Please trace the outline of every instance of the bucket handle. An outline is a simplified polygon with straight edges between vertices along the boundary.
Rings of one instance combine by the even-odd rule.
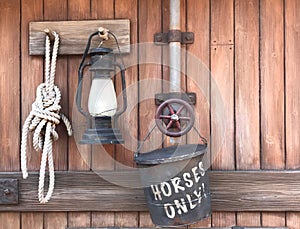
[[[147,138],[149,138],[149,137],[153,131],[154,131],[157,126],[156,123],[152,128],[147,134],[144,139],[143,139],[141,143],[137,149],[136,153],[134,154],[136,155],[140,154],[140,151],[144,144]],[[200,139],[203,143],[203,144],[207,146],[208,143],[206,138],[202,136],[198,130],[196,129],[198,128],[193,127],[194,131],[196,132]],[[163,140],[164,141],[165,139],[165,134]]]

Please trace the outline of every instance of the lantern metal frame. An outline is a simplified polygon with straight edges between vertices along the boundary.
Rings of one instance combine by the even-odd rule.
[[[90,53],[89,51],[93,37],[98,36],[100,32],[96,31],[89,36],[88,40],[78,71],[78,86],[76,96],[76,105],[79,112],[85,117],[87,121],[87,125],[91,126],[93,124],[91,122],[94,118],[94,123],[95,127],[86,130],[80,143],[81,144],[119,144],[124,143],[122,136],[118,127],[118,120],[121,115],[126,111],[127,107],[127,99],[126,86],[125,73],[126,69],[122,58],[122,64],[118,63],[112,58],[109,64],[111,68],[105,70],[110,71],[115,71],[115,67],[118,67],[120,70],[122,89],[122,108],[117,110],[115,114],[111,118],[110,116],[100,117],[95,117],[85,111],[82,107],[82,92],[83,80],[84,76],[83,74],[86,67],[92,67],[94,63],[96,63],[98,59],[103,57],[107,55],[115,55],[112,49],[108,48],[100,47],[105,40],[101,39],[99,47],[91,49]],[[117,38],[111,31],[107,31],[115,40],[120,54],[121,53]],[[86,62],[86,60],[90,55],[90,60]]]

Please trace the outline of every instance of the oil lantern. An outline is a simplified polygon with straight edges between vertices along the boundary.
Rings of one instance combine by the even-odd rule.
[[[92,38],[95,36],[101,35],[100,32],[95,32],[89,36],[87,44],[78,72],[78,87],[76,97],[76,104],[80,113],[86,117],[87,123],[87,127],[79,144],[119,144],[124,142],[118,126],[118,119],[122,113],[126,110],[127,104],[126,92],[125,71],[124,64],[115,61],[115,55],[112,49],[103,47],[101,46],[106,40],[100,37],[101,41],[98,47],[90,49]],[[86,67],[91,75],[91,83],[90,83],[88,100],[87,111],[82,108],[83,80]],[[120,69],[122,85],[122,97],[123,101],[121,107],[119,107],[117,100],[116,92],[112,78],[115,76],[116,67]],[[117,40],[115,35],[109,31],[106,30],[115,40],[118,47],[119,48]]]

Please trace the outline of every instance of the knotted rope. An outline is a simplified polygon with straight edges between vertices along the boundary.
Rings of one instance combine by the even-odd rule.
[[[72,136],[72,130],[70,122],[67,117],[60,113],[61,106],[59,105],[61,97],[61,93],[58,87],[54,84],[56,65],[57,54],[59,45],[59,36],[56,32],[52,32],[55,38],[53,47],[52,58],[50,62],[50,38],[48,34],[46,35],[45,48],[45,82],[40,84],[37,88],[35,101],[32,105],[32,110],[26,119],[22,129],[21,152],[21,167],[24,179],[28,178],[26,154],[28,131],[34,131],[33,138],[33,146],[36,151],[42,151],[42,155],[39,178],[38,197],[40,203],[44,203],[48,202],[52,195],[54,188],[55,179],[53,158],[52,149],[52,142],[58,139],[58,135],[55,129],[60,122],[60,118],[64,122],[69,136]],[[44,197],[44,183],[47,160],[48,160],[49,178],[49,185],[47,194]]]

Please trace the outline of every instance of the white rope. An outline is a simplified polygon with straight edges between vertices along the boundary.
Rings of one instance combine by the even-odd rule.
[[[32,105],[32,110],[26,119],[22,129],[21,152],[21,167],[24,179],[28,178],[27,165],[27,155],[26,157],[28,131],[34,131],[33,138],[33,146],[36,151],[42,151],[42,155],[39,179],[38,196],[40,203],[45,203],[49,201],[53,193],[55,180],[52,146],[53,141],[58,140],[58,135],[55,129],[60,122],[60,119],[62,119],[67,129],[68,135],[71,136],[72,132],[71,124],[65,115],[61,114],[60,113],[61,106],[59,105],[61,97],[60,89],[54,84],[56,67],[56,62],[59,43],[59,37],[56,32],[52,32],[55,38],[53,48],[52,59],[50,62],[50,39],[48,35],[46,35],[45,48],[45,83],[41,83],[37,88],[35,101]],[[49,187],[46,196],[44,196],[44,189],[46,166],[48,161],[49,177]]]

